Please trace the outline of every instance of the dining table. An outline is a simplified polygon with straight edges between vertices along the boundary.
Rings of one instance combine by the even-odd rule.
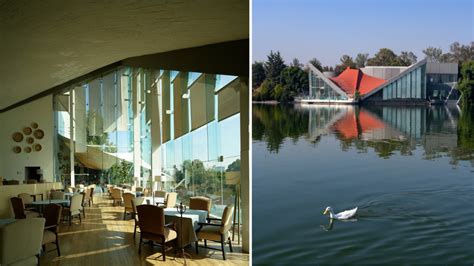
[[[30,205],[35,206],[37,206],[39,209],[39,213],[42,214],[44,206],[50,204],[57,204],[65,206],[69,206],[70,204],[70,200],[68,199],[53,199],[49,200],[46,200],[34,201],[30,203]]]
[[[148,204],[155,205],[160,204],[164,204],[165,200],[165,198],[163,197],[152,197],[149,196],[145,197],[140,197],[143,198],[147,205]]]
[[[178,212],[176,208],[164,208],[165,222],[166,224],[175,223],[178,236],[177,239],[178,247],[180,248],[185,247],[197,241],[196,230],[200,227],[199,223],[205,223],[208,215],[207,211],[201,210],[187,209],[185,213],[183,213],[182,218],[180,213]]]
[[[14,222],[17,221],[13,218],[7,218],[5,219],[0,219],[0,227],[1,227]]]

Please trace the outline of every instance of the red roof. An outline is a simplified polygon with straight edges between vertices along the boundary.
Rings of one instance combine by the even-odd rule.
[[[335,77],[330,77],[331,80],[349,95],[353,95],[357,90],[361,96],[370,92],[386,81],[369,75],[364,74],[360,69],[354,69],[346,68],[339,76]]]

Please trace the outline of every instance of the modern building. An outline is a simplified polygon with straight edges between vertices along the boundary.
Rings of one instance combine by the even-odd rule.
[[[351,104],[360,103],[383,104],[394,104],[398,103],[411,104],[423,104],[446,103],[450,100],[458,100],[460,95],[456,88],[456,83],[458,76],[458,65],[455,63],[438,63],[428,62],[424,59],[408,67],[378,66],[370,66],[359,69],[352,69],[348,68],[337,76],[330,72],[321,72],[312,65],[308,63],[309,73],[309,97],[300,100],[301,102],[310,103],[334,103]]]

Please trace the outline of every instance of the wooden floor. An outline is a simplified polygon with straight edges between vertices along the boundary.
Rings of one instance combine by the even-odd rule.
[[[59,229],[59,237],[61,252],[61,257],[57,256],[54,244],[47,244],[46,249],[46,254],[41,257],[41,265],[80,265],[84,266],[101,265],[143,265],[168,264],[183,265],[183,259],[179,257],[176,258],[173,250],[166,252],[166,262],[163,263],[159,246],[143,245],[141,255],[138,255],[138,247],[139,235],[133,240],[133,220],[123,220],[123,207],[112,207],[111,201],[96,194],[94,200],[94,206],[86,209],[86,218],[80,223],[76,217],[70,227],[67,222],[62,223]],[[194,245],[185,250],[192,256],[186,261],[190,265],[249,265],[249,255],[242,253],[241,248],[235,241],[233,245],[233,252],[231,253],[226,245],[226,261],[223,261],[221,252],[202,248],[199,249],[199,255],[195,254]],[[210,244],[216,247],[220,247],[220,243]]]

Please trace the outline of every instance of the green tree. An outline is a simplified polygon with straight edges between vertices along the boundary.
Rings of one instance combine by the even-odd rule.
[[[299,59],[295,58],[294,58],[291,63],[290,65],[291,67],[302,68],[303,66],[304,65],[300,63]]]
[[[409,66],[416,63],[417,61],[417,57],[413,52],[403,51],[402,51],[400,55],[398,57],[398,61],[399,61],[401,65],[405,66]]]
[[[268,79],[265,79],[261,85],[253,92],[253,98],[260,101],[271,100],[273,96],[272,97],[272,92],[274,87],[274,83]]]
[[[425,55],[428,61],[433,62],[440,62],[444,61],[442,59],[443,52],[441,48],[429,47],[422,51]]]
[[[117,184],[132,183],[133,180],[132,175],[133,164],[130,162],[123,160],[120,161],[111,166],[108,171],[108,175],[112,184]]]
[[[282,57],[281,56],[279,51],[275,52],[271,51],[269,55],[267,57],[267,61],[264,63],[265,77],[271,81],[275,83],[279,83],[280,75],[283,70],[286,66]]]
[[[462,104],[465,105],[470,105],[474,103],[474,60],[470,60],[465,62],[461,65],[461,78],[459,83],[458,86],[459,91],[461,91],[462,95]]]
[[[375,55],[373,58],[369,58],[367,61],[367,65],[370,66],[399,66],[401,65],[396,54],[391,50],[387,48],[381,48]]]
[[[345,68],[349,67],[350,68],[354,68],[356,67],[356,63],[354,62],[352,57],[348,55],[343,55],[340,59],[341,65]]]
[[[364,53],[358,53],[355,59],[355,65],[357,68],[361,68],[365,67],[367,62],[368,56],[370,54]]]
[[[291,98],[286,98],[286,100],[292,100],[293,96],[301,95],[306,92],[309,86],[308,75],[305,71],[298,67],[287,67],[282,71],[281,76],[281,81],[284,88],[288,91],[286,96]]]
[[[252,88],[255,89],[256,89],[261,85],[265,78],[265,71],[263,62],[261,62],[255,61],[252,65]]]
[[[311,64],[317,69],[320,71],[323,71],[323,68],[320,61],[316,58],[312,58],[309,62]]]

